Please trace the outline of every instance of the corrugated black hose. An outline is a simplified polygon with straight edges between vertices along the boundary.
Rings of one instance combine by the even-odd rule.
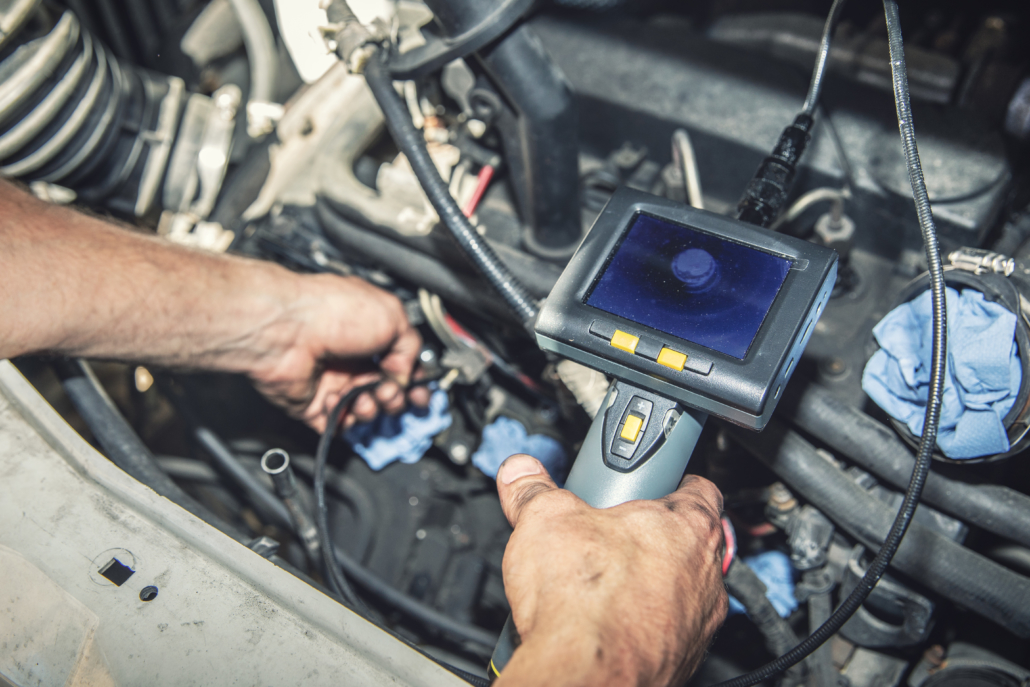
[[[384,115],[387,126],[397,146],[407,158],[420,184],[440,218],[461,249],[515,313],[524,326],[531,329],[539,307],[526,289],[499,259],[493,250],[478,233],[455,202],[427,150],[423,134],[413,126],[408,108],[394,89],[393,81],[386,63],[386,52],[380,49],[369,59],[364,71],[365,78]]]
[[[860,582],[823,625],[792,650],[761,668],[720,684],[716,687],[749,687],[783,671],[801,661],[836,633],[864,602],[887,568],[910,524],[928,474],[936,442],[943,390],[946,355],[946,317],[944,280],[934,221],[915,140],[904,51],[896,0],[884,0],[898,122],[928,263],[932,298],[932,355],[930,384],[923,434],[911,480],[902,505],[882,546]]]

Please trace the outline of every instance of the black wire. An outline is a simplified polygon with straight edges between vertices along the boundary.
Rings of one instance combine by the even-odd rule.
[[[329,530],[326,494],[326,472],[329,449],[342,417],[360,394],[374,390],[379,383],[375,382],[354,388],[343,396],[330,414],[325,430],[322,434],[315,457],[314,484],[316,507],[316,521],[326,574],[331,588],[351,606],[368,618],[369,610],[355,593],[340,566],[359,584],[376,595],[383,601],[412,617],[462,640],[490,648],[496,643],[497,638],[494,634],[450,617],[394,588],[377,577],[332,544],[332,538]],[[405,390],[427,385],[437,379],[421,379],[411,383]],[[327,556],[325,552],[332,552],[332,557]]]
[[[406,156],[420,184],[443,223],[460,248],[504,300],[524,325],[530,328],[538,312],[537,303],[522,284],[499,258],[488,243],[480,236],[457,205],[427,150],[424,135],[412,125],[409,109],[394,89],[393,80],[386,62],[386,51],[378,50],[369,59],[364,72],[367,83],[382,111],[389,131],[398,147]]]
[[[932,300],[933,341],[929,396],[924,421],[924,430],[911,480],[898,514],[886,539],[860,582],[825,623],[791,651],[760,668],[731,680],[718,683],[717,687],[750,687],[797,664],[835,634],[863,603],[886,570],[910,524],[928,474],[935,446],[941,406],[946,358],[946,316],[943,271],[931,209],[914,135],[906,66],[896,0],[884,0],[898,121],[928,262]]]
[[[380,382],[374,382],[353,388],[342,396],[327,419],[326,427],[322,434],[317,448],[314,477],[313,481],[316,503],[316,522],[326,575],[332,589],[363,615],[368,615],[368,609],[355,593],[335,562],[330,552],[334,551],[328,528],[328,509],[326,499],[326,469],[329,450],[333,436],[343,416],[359,395],[375,389]]]

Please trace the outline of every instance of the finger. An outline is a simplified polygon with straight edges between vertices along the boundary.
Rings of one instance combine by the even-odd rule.
[[[423,408],[428,407],[432,391],[423,385],[410,390],[408,396],[411,403],[416,406]]]
[[[403,391],[400,386],[395,383],[390,381],[386,381],[377,387],[374,395],[376,401],[383,410],[391,414],[396,414],[404,408],[405,403]]]
[[[366,392],[359,395],[355,400],[352,406],[350,415],[358,421],[365,422],[372,420],[378,414],[378,406],[373,398],[369,393]]]
[[[710,529],[721,529],[721,515],[723,508],[723,500],[721,492],[713,483],[706,479],[696,475],[686,475],[682,480],[678,489],[663,500],[671,510],[698,514],[704,517],[708,523]]]
[[[422,340],[417,331],[405,322],[404,328],[400,333],[389,350],[385,354],[380,363],[381,369],[392,379],[402,386],[406,386],[410,381],[414,366],[422,347]]]
[[[500,467],[497,474],[497,485],[501,506],[510,524],[515,528],[531,502],[547,492],[559,490],[542,464],[536,459],[524,454],[517,454],[508,458]]]

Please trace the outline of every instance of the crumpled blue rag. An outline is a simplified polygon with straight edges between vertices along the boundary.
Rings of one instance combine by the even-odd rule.
[[[1020,388],[1022,372],[1015,339],[1016,315],[1001,305],[986,300],[981,292],[969,288],[960,292],[947,287],[948,351],[945,382],[937,443],[943,454],[954,459],[971,458],[1005,452],[1010,448],[1003,420],[1013,405]],[[927,291],[915,299],[892,310],[872,331],[881,348],[871,357],[863,373],[862,386],[867,395],[892,417],[906,424],[914,436],[921,436],[928,396],[932,348],[931,293]]]
[[[794,570],[789,557],[779,550],[771,550],[752,556],[742,557],[742,561],[752,569],[767,588],[766,596],[780,616],[784,618],[788,617],[799,606],[794,594]],[[744,606],[736,599],[730,595],[728,615],[746,613]]]
[[[432,438],[451,425],[452,419],[448,411],[449,403],[447,393],[437,389],[431,395],[429,405],[426,409],[412,408],[397,416],[382,414],[376,417],[372,422],[355,425],[345,433],[345,438],[372,469],[377,471],[389,464],[399,460],[403,463],[412,464],[420,460],[432,444]]]
[[[564,449],[558,441],[545,435],[527,435],[527,431],[520,421],[501,416],[483,430],[482,439],[479,447],[472,457],[472,463],[487,476],[495,478],[500,465],[511,455],[522,453],[528,454],[538,459],[557,482],[563,472],[567,459]]]

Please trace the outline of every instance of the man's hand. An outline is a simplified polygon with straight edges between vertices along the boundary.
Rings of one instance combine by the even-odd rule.
[[[723,535],[720,520],[722,498],[716,487],[702,477],[686,476],[675,494],[655,501],[635,501],[607,509],[593,509],[570,492],[558,489],[539,462],[527,455],[510,457],[498,471],[497,484],[503,510],[515,529],[505,552],[503,566],[505,589],[522,642],[497,683],[498,687],[517,685],[639,685],[658,686],[683,683],[699,665],[714,634],[726,616],[728,601],[721,574]]]
[[[256,385],[265,395],[319,431],[324,430],[328,416],[341,397],[351,388],[386,377],[373,395],[363,394],[357,398],[345,423],[372,419],[380,407],[391,414],[402,410],[406,402],[402,387],[409,383],[421,345],[420,334],[410,325],[399,299],[359,279],[324,276],[305,276],[297,281],[297,294],[281,317],[266,327],[264,353],[254,364],[250,374]],[[412,401],[419,405],[428,404],[428,390],[420,388],[412,391]]]
[[[370,419],[380,407],[395,413],[405,404],[400,387],[409,381],[422,342],[395,297],[356,278],[298,275],[270,262],[199,252],[113,226],[110,222],[39,201],[25,191],[0,178],[0,358],[39,353],[111,359],[183,368],[237,372],[249,375],[269,398],[320,431],[337,400],[353,386],[386,378],[375,394],[358,398],[347,421]],[[415,404],[428,404],[428,392],[423,388],[410,394]]]

